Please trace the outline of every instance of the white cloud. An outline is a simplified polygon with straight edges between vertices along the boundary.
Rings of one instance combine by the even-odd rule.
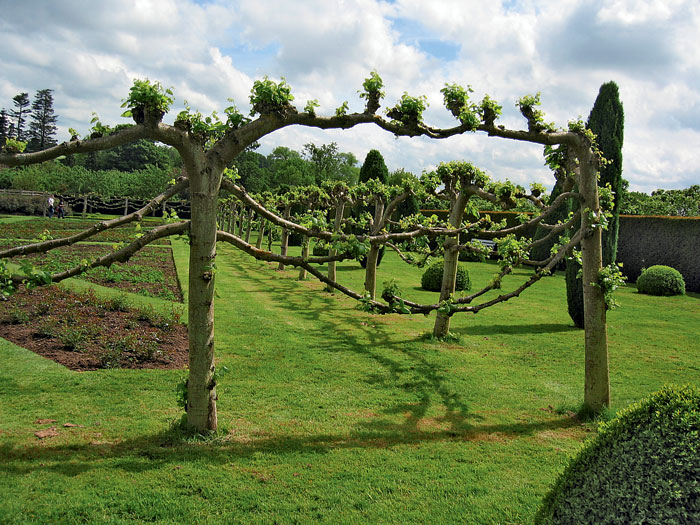
[[[587,117],[601,83],[614,79],[619,85],[626,116],[624,173],[632,188],[650,191],[658,186],[683,187],[700,181],[698,150],[700,121],[700,47],[694,44],[700,24],[700,6],[696,0],[616,0],[612,2],[520,0],[506,2],[397,0],[393,2],[366,0],[281,2],[272,0],[219,1],[202,4],[173,0],[84,2],[77,0],[57,2],[0,0],[3,45],[0,49],[0,107],[9,107],[16,93],[52,87],[64,137],[68,126],[86,131],[92,110],[98,111],[103,122],[120,122],[120,105],[134,77],[148,77],[173,87],[180,106],[184,98],[204,113],[225,108],[229,96],[246,112],[252,80],[264,74],[287,77],[300,108],[310,99],[319,99],[321,113],[331,113],[346,99],[355,112],[364,107],[356,92],[369,72],[376,68],[386,82],[386,105],[392,105],[404,91],[429,98],[426,122],[441,126],[454,126],[455,120],[443,109],[440,90],[447,81],[474,86],[476,100],[488,93],[504,106],[502,122],[511,128],[524,126],[514,104],[520,96],[540,91],[548,119],[564,126],[569,118]],[[494,176],[525,185],[534,180],[552,184],[551,175],[542,167],[541,148],[477,135],[436,140],[396,138],[369,125],[352,130],[328,132],[299,128],[282,130],[263,140],[263,151],[282,144],[299,150],[305,142],[326,143],[333,141],[362,160],[369,148],[381,149],[391,169],[403,167],[417,173],[446,159],[465,158],[485,168]],[[427,52],[425,42],[443,42],[448,55]]]

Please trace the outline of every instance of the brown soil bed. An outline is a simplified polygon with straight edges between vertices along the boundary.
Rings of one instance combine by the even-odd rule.
[[[98,300],[92,292],[78,294],[55,285],[30,290],[22,289],[5,301],[0,301],[0,336],[18,345],[59,363],[70,369],[80,371],[115,368],[179,369],[188,365],[188,335],[186,326],[177,322],[180,316],[176,313],[163,315],[150,309],[138,310],[127,308],[118,300]]]

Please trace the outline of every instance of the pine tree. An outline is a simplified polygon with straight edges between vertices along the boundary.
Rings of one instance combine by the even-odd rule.
[[[385,184],[387,184],[389,176],[389,172],[382,155],[378,150],[372,148],[368,153],[360,170],[359,181],[361,183],[366,182],[371,179],[377,180]]]
[[[29,107],[30,103],[28,93],[21,93],[12,98],[15,108],[16,109],[11,110],[11,116],[14,120],[14,138],[22,141],[26,139],[26,132],[23,128],[27,118],[31,111]]]
[[[56,145],[55,137],[57,129],[56,124],[58,117],[54,114],[52,90],[50,88],[37,91],[32,105],[31,116],[31,120],[29,124],[28,138],[29,138],[28,150],[33,151],[38,151]]]
[[[8,138],[9,128],[9,120],[6,109],[4,107],[0,112],[0,139],[4,139]]]
[[[619,90],[616,82],[609,82],[602,85],[588,119],[587,127],[596,135],[596,141],[602,155],[608,161],[600,170],[600,187],[609,184],[614,194],[614,205],[607,229],[602,232],[602,265],[606,266],[616,261],[621,195],[624,184],[622,177],[622,149],[624,130],[624,111],[619,96]],[[584,328],[583,293],[583,284],[579,276],[580,265],[571,259],[567,263],[566,278],[568,311],[575,325],[580,328]]]

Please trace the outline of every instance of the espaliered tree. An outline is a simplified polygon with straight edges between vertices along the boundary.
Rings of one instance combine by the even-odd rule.
[[[291,103],[293,99],[289,85],[283,80],[277,83],[267,78],[255,81],[251,93],[252,119],[243,115],[233,106],[226,109],[224,122],[215,116],[207,117],[187,109],[179,114],[172,126],[161,121],[173,101],[171,91],[147,80],[136,80],[124,104],[135,125],[113,132],[96,130],[88,140],[75,139],[38,152],[22,154],[6,151],[0,154],[0,164],[18,166],[47,161],[63,155],[96,152],[143,139],[155,140],[174,147],[183,159],[184,185],[188,186],[191,202],[191,220],[162,225],[103,260],[98,260],[49,278],[55,280],[78,274],[86,268],[126,258],[155,238],[176,233],[188,232],[190,243],[188,314],[189,340],[189,377],[187,383],[187,423],[198,431],[217,429],[214,318],[216,239],[231,243],[262,260],[273,260],[307,267],[310,273],[326,283],[331,282],[312,265],[329,262],[330,257],[295,258],[258,250],[233,234],[217,231],[218,193],[223,186],[261,215],[279,226],[335,242],[352,242],[348,237],[297,225],[260,206],[230,179],[223,177],[225,170],[236,157],[261,138],[281,128],[297,125],[326,129],[346,129],[361,124],[373,124],[398,136],[423,136],[438,139],[479,130],[493,136],[545,145],[566,144],[577,161],[576,176],[583,206],[581,217],[581,240],[586,306],[586,370],[585,403],[596,410],[609,403],[604,287],[601,279],[600,214],[596,181],[598,162],[591,137],[582,126],[559,132],[543,122],[534,97],[522,99],[519,106],[528,123],[527,130],[511,130],[494,124],[501,108],[487,96],[478,104],[469,103],[464,89],[455,85],[445,87],[451,98],[447,108],[461,121],[457,126],[445,129],[430,127],[423,122],[422,113],[425,108],[425,98],[404,94],[396,105],[387,111],[388,120],[376,113],[383,94],[381,78],[375,73],[364,82],[362,96],[367,102],[364,112],[348,113],[345,105],[329,117],[317,116],[311,100],[301,113]],[[418,228],[412,231],[382,234],[365,238],[363,242],[375,243],[393,240],[400,241],[427,234],[458,235],[455,231]],[[3,283],[15,285],[35,276],[3,276]],[[50,244],[39,243],[25,250],[46,251]],[[394,306],[373,302],[369,305],[395,312]],[[92,229],[97,230],[111,226],[104,222]],[[350,291],[344,291],[350,296],[363,299]],[[494,304],[503,301],[504,297],[491,300]],[[0,257],[7,257],[10,251],[4,250]]]
[[[361,227],[366,228],[369,237],[376,237],[386,231],[386,227],[397,206],[412,194],[413,190],[408,181],[403,188],[395,186],[390,187],[373,178],[368,181],[352,188],[356,203],[373,206],[373,213],[369,214],[365,221],[360,221]],[[364,287],[370,299],[374,300],[376,296],[376,278],[379,255],[384,243],[380,240],[370,240],[370,244],[364,260],[365,270],[365,276]]]
[[[336,182],[327,182],[324,186],[330,204],[333,210],[333,219],[332,232],[336,234],[340,233],[343,224],[345,208],[347,204],[352,205],[354,202],[348,185],[342,181]],[[330,260],[328,264],[327,276],[330,281],[336,281],[336,261]],[[329,249],[329,256],[332,258],[337,255],[337,250],[331,246]],[[332,285],[327,284],[326,290],[330,292],[334,289]]]

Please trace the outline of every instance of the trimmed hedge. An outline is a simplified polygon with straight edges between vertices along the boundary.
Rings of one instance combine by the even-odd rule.
[[[421,286],[424,290],[441,292],[444,266],[444,260],[440,259],[432,263],[424,272],[421,279]],[[455,288],[456,291],[468,290],[472,287],[468,271],[462,265],[458,265]]]
[[[535,519],[535,524],[627,524],[631,523],[658,524],[700,523],[700,391],[695,387],[667,387],[620,412],[616,418],[601,427],[597,436],[585,443],[578,455],[573,458],[545,497]]]
[[[673,267],[683,276],[687,291],[700,293],[700,222],[700,217],[689,218],[676,217],[621,216],[617,260],[623,263],[623,272],[630,282],[635,282],[644,268],[654,265],[663,265]]]
[[[638,292],[651,295],[664,296],[681,295],[685,294],[685,283],[681,274],[676,270],[668,266],[656,265],[644,270],[639,277],[637,281],[637,286]]]

